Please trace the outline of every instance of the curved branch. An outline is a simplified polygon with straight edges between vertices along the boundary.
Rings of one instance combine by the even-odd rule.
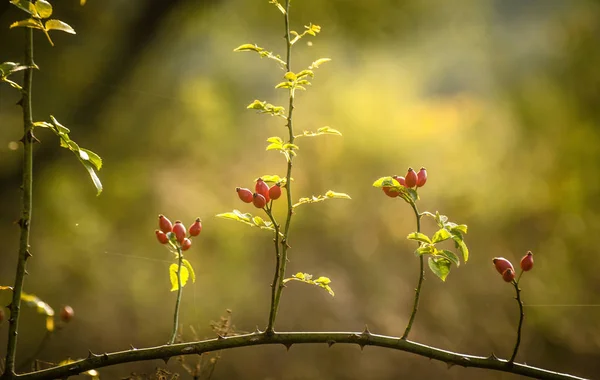
[[[272,333],[259,332],[229,337],[222,337],[201,341],[168,345],[142,349],[135,349],[107,354],[98,355],[90,353],[89,357],[70,364],[16,376],[20,380],[42,380],[69,377],[89,370],[123,363],[159,359],[165,360],[174,356],[196,354],[240,347],[276,344],[281,344],[288,348],[294,344],[314,344],[318,343],[331,345],[336,344],[356,344],[362,347],[367,346],[374,346],[408,352],[444,362],[450,366],[455,365],[485,369],[517,374],[538,379],[559,380],[586,380],[583,378],[507,361],[494,356],[482,357],[457,353],[394,337],[373,334],[366,330],[362,332],[296,332]]]

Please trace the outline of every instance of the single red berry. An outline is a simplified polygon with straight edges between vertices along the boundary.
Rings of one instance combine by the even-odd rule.
[[[172,231],[173,226],[170,220],[163,215],[161,215],[163,214],[159,215],[159,229],[166,234],[167,233]]]
[[[255,207],[259,208],[263,208],[265,207],[267,202],[265,198],[265,197],[260,194],[254,193],[253,196],[253,203]]]
[[[422,167],[417,174],[417,181],[416,185],[417,187],[421,187],[424,186],[427,180],[427,172],[425,168],[423,167]]]
[[[253,195],[252,191],[246,188],[243,188],[237,187],[236,190],[240,199],[244,202],[247,203],[252,203]]]
[[[405,178],[400,176],[394,175],[393,178],[397,180],[400,184],[401,185],[405,187],[406,187],[406,183]]]
[[[256,182],[255,188],[255,192],[261,195],[265,198],[266,202],[269,202],[270,199],[269,194],[269,186],[261,179],[263,178],[258,178]]]
[[[155,230],[156,235],[158,240],[161,244],[167,244],[169,240],[167,236],[164,232],[159,230]]]
[[[400,193],[399,191],[392,187],[382,187],[383,192],[388,196],[393,198],[397,197]]]
[[[60,314],[60,318],[64,323],[68,323],[74,316],[74,310],[69,306],[65,306],[61,309]]]
[[[189,227],[188,231],[190,236],[198,236],[202,230],[202,226],[200,218],[197,218],[193,224]]]
[[[503,274],[506,269],[511,269],[514,273],[514,268],[510,261],[502,257],[497,257],[492,260],[498,273]]]
[[[416,186],[417,182],[417,173],[411,168],[409,168],[407,173],[405,177],[405,186],[408,188],[412,188]]]
[[[186,251],[191,247],[192,243],[192,242],[189,238],[185,238],[181,244],[181,247],[182,251]]]
[[[282,192],[280,184],[275,184],[269,188],[269,195],[270,199],[275,200],[279,198],[280,198]]]
[[[5,318],[5,314],[3,309],[0,309],[0,324],[2,324],[2,322],[3,322]]]
[[[505,282],[511,282],[513,281],[515,277],[515,273],[513,269],[509,268],[508,268],[502,273],[502,277]]]
[[[528,271],[532,269],[534,263],[533,259],[533,255],[531,251],[528,251],[526,255],[521,259],[520,266],[523,271]]]
[[[186,236],[186,229],[182,223],[180,222],[182,221],[176,221],[172,231],[175,235],[176,238],[179,243],[182,243]]]

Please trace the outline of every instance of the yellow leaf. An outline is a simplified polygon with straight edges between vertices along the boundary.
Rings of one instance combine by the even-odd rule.
[[[178,271],[178,264],[171,264],[170,269],[169,267],[171,285],[172,285],[171,291],[175,291],[179,290],[179,285],[177,273]],[[181,287],[184,287],[187,282],[189,278],[189,273],[188,269],[184,266],[181,267],[180,277],[181,283]]]

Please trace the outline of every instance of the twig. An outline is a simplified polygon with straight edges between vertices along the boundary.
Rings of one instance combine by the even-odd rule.
[[[33,126],[31,93],[32,89],[34,60],[33,59],[33,29],[25,28],[26,43],[25,54],[25,65],[30,67],[24,71],[24,82],[22,88],[22,98],[20,102],[23,113],[24,136],[21,140],[24,146],[24,151],[22,181],[22,194],[21,217],[19,221],[20,231],[20,237],[19,252],[12,298],[10,309],[9,327],[5,371],[3,377],[8,379],[14,377],[20,307],[27,260],[31,255],[29,251],[30,226],[31,222],[32,206],[33,164],[33,144],[35,140],[32,130]]]
[[[274,274],[274,278],[271,287],[272,287],[271,298],[270,312],[268,324],[266,331],[267,333],[273,332],[273,328],[277,311],[276,301],[276,297],[277,291],[279,287],[279,279],[281,260],[281,254],[279,250],[279,231],[280,227],[272,215],[271,209],[266,211],[275,229],[274,236],[274,240],[276,259],[276,264]]]
[[[421,290],[424,278],[424,259],[423,255],[419,255],[420,265],[420,271],[419,278],[417,286],[415,290],[415,295],[413,307],[410,318],[405,330],[404,334],[402,335],[402,339],[407,339],[410,332],[417,313]],[[421,231],[421,223],[420,223],[422,215],[419,213],[417,208],[414,202],[410,202],[416,217],[417,231],[419,234]]]
[[[179,316],[180,305],[182,294],[182,290],[181,273],[183,257],[182,251],[180,247],[177,247],[178,255],[178,268],[177,273],[178,287],[178,291],[177,296],[174,313],[174,322],[172,335],[169,341],[169,344],[174,344],[177,335]]]
[[[517,338],[513,352],[511,357],[508,363],[513,363],[516,356],[520,345],[521,337],[521,333],[524,316],[523,304],[520,295],[521,290],[520,289],[517,281],[512,283],[515,288],[516,294],[515,298],[519,305],[519,309],[520,313],[517,334]],[[519,278],[520,281],[520,275]]]
[[[293,211],[291,187],[292,161],[293,155],[289,153],[288,158],[286,178],[287,214],[284,230],[284,235],[281,241],[281,248],[282,253],[279,265],[278,283],[276,290],[274,301],[272,305],[273,312],[272,321],[270,317],[268,332],[271,333],[274,328],[274,324],[278,309],[282,292],[285,286],[283,282],[287,264],[287,253],[289,246],[289,233]],[[290,0],[286,0],[285,11],[284,16],[286,33],[285,36],[287,49],[286,56],[286,68],[287,72],[291,72],[291,51],[292,47],[290,34],[289,15]],[[289,134],[289,144],[294,144],[294,138],[292,118],[294,107],[294,92],[291,87],[289,90],[289,101],[287,121],[287,126]]]
[[[124,363],[160,359],[165,359],[175,356],[196,354],[240,347],[274,344],[280,344],[288,347],[294,344],[356,344],[362,347],[367,346],[375,346],[408,352],[421,356],[441,361],[449,365],[458,365],[464,367],[480,368],[521,375],[537,379],[552,380],[586,380],[581,377],[551,371],[523,364],[515,363],[508,365],[508,361],[493,356],[487,357],[474,356],[448,351],[395,337],[379,335],[365,332],[296,332],[274,333],[258,332],[228,337],[221,337],[214,339],[118,352],[96,355],[65,365],[26,374],[15,376],[19,380],[46,380],[71,376],[93,369]]]

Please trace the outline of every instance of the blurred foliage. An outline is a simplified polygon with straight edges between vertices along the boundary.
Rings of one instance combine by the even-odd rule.
[[[290,286],[285,289],[277,329],[361,330],[366,322],[373,332],[400,336],[408,319],[419,266],[407,237],[415,228],[409,205],[386,197],[370,184],[381,176],[404,173],[407,167],[428,167],[429,181],[421,193],[420,209],[441,212],[469,225],[470,261],[451,274],[444,283],[428,273],[411,339],[449,349],[483,355],[510,356],[518,317],[512,289],[497,276],[490,258],[500,255],[516,261],[529,249],[536,254],[536,268],[521,281],[526,314],[520,361],[592,378],[600,372],[599,253],[593,238],[600,230],[600,2],[591,0],[479,1],[385,0],[294,1],[293,28],[299,30],[310,22],[323,27],[317,39],[307,35],[296,44],[292,70],[301,70],[319,57],[331,57],[306,93],[297,94],[296,132],[330,126],[344,135],[303,140],[294,168],[294,197],[301,198],[333,189],[351,194],[352,200],[301,207],[292,225],[289,274],[304,271],[326,275],[335,283],[336,298],[312,287]],[[76,28],[78,35],[54,34],[54,48],[36,34],[36,62],[40,69],[34,73],[34,117],[42,121],[51,113],[71,129],[72,138],[102,156],[104,193],[97,198],[82,168],[55,148],[51,135],[40,130],[36,149],[32,252],[25,289],[52,305],[70,303],[78,316],[50,342],[39,358],[51,362],[101,352],[166,343],[171,326],[174,296],[169,290],[170,253],[155,243],[154,226],[159,212],[187,220],[202,216],[205,230],[186,256],[196,266],[197,281],[184,294],[181,321],[199,327],[198,336],[213,336],[209,323],[230,307],[240,331],[266,326],[273,262],[270,233],[213,217],[234,207],[246,212],[234,189],[265,173],[284,175],[284,158],[263,150],[266,137],[283,133],[282,120],[244,109],[256,98],[283,105],[285,95],[272,87],[282,79],[277,63],[231,52],[242,43],[256,43],[275,54],[283,54],[282,15],[266,1],[141,1],[91,0],[82,8],[77,0],[56,0],[53,14]],[[281,346],[225,351],[212,378],[351,379],[400,378],[505,379],[507,375],[443,365],[402,353],[352,347],[305,347],[285,351]],[[18,93],[6,84],[0,85],[0,238],[4,245],[0,263],[0,285],[12,284],[18,241],[18,219],[21,122]],[[22,30],[7,28],[21,15],[4,0],[0,12],[0,61],[21,62]],[[18,358],[35,349],[46,329],[31,310],[24,313]],[[102,378],[119,378],[131,372],[152,373],[162,361],[101,369]],[[432,235],[436,224],[424,220],[424,233]],[[0,352],[6,335],[6,324],[0,326]],[[167,370],[187,375],[174,361]]]

